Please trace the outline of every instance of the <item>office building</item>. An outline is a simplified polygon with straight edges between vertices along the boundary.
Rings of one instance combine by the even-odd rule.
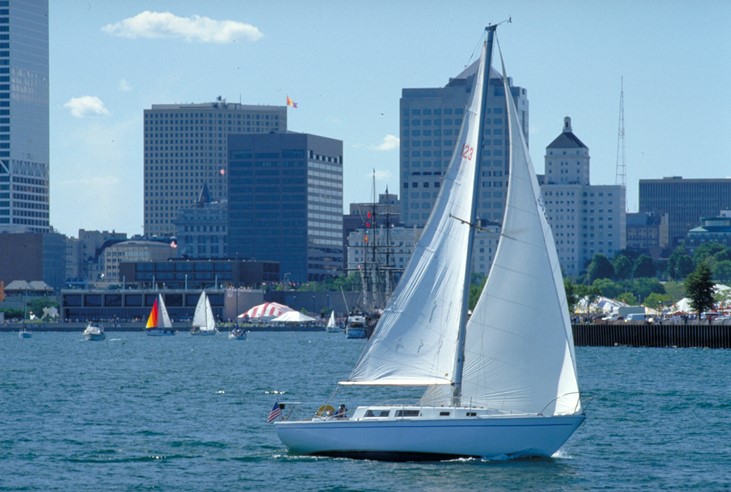
[[[51,232],[47,233],[26,232],[22,233],[0,233],[0,280],[7,286],[13,281],[42,281],[55,289],[63,288],[66,270],[65,262],[66,256],[66,243],[65,238],[62,234]]]
[[[308,134],[294,133],[273,133],[265,135],[254,134],[229,136],[228,253],[230,257],[279,262],[283,278],[298,282],[317,281],[342,273],[343,255],[342,231],[343,205],[342,185],[343,181],[343,148],[342,141]]]
[[[212,200],[207,185],[204,185],[200,192],[198,199],[192,207],[180,208],[174,221],[177,244],[178,256],[188,258],[227,258],[227,237],[228,233],[227,222],[227,201]]]
[[[400,104],[400,153],[401,219],[404,225],[423,227],[427,220],[437,196],[442,178],[451,158],[461,127],[464,111],[470,97],[478,64],[474,63],[443,87],[431,88],[403,89]],[[508,126],[505,95],[501,76],[493,69],[489,80],[485,124],[483,131],[485,147],[482,156],[482,173],[478,206],[478,216],[484,220],[498,222],[502,220],[508,174]],[[479,234],[476,240],[474,268],[479,272],[486,273],[490,266],[497,242],[496,234]],[[515,86],[509,81],[510,91],[517,109],[526,141],[528,141],[528,124],[529,106],[526,89]]]
[[[189,207],[195,201],[203,185],[207,185],[212,196],[221,200],[226,198],[227,175],[227,138],[229,134],[285,132],[287,127],[286,106],[257,106],[229,103],[219,97],[216,102],[199,104],[177,104],[155,105],[144,111],[144,232],[146,236],[171,236],[175,234],[174,222],[180,208]]]
[[[49,217],[49,73],[48,0],[43,0],[1,1],[0,16],[0,231],[23,232],[50,232]]]
[[[669,218],[669,234],[670,248],[674,249],[690,230],[698,226],[703,217],[717,217],[722,210],[731,210],[731,179],[684,179],[679,176],[657,179],[640,179],[639,184],[639,212],[655,213],[661,215],[667,213]]]
[[[547,146],[545,157],[545,174],[541,188],[545,209],[553,234],[560,263],[564,274],[576,277],[582,273],[595,254],[602,254],[610,258],[626,247],[626,189],[620,185],[590,185],[590,161],[589,148],[572,132],[571,118],[565,117],[562,133]]]
[[[224,286],[258,288],[265,284],[277,283],[280,277],[279,264],[275,262],[263,262],[226,259],[173,259],[168,261],[121,262],[119,266],[119,272],[125,279],[126,285],[132,286],[136,288],[149,288],[160,287],[164,284],[165,288],[178,289],[218,289]]]
[[[627,249],[637,252],[645,253],[649,255],[654,259],[668,256],[669,234],[667,213],[661,215],[653,213],[642,212],[626,214],[626,226],[627,234],[626,245]]]

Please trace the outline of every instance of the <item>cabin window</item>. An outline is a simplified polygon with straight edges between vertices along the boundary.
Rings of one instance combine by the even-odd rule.
[[[467,412],[466,415],[468,417],[476,417],[477,415],[477,413],[475,412]]]
[[[440,414],[439,415],[443,417],[448,416],[452,415],[451,414],[451,412],[440,412]]]
[[[420,412],[418,411],[420,410],[397,410],[396,413],[396,417],[418,417]]]
[[[367,418],[388,417],[389,415],[389,411],[387,410],[372,410],[368,409],[363,417]]]

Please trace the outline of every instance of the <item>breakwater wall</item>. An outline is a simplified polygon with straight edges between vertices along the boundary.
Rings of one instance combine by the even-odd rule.
[[[731,348],[731,325],[684,324],[670,325],[619,323],[615,324],[576,324],[572,326],[575,346],[621,346],[644,347],[682,347]],[[7,323],[0,325],[0,332],[16,332],[25,327],[36,333],[45,332],[82,332],[87,323]],[[302,326],[262,325],[244,325],[245,329],[252,332],[323,331],[324,327],[315,325]],[[143,323],[118,323],[116,324],[102,324],[106,332],[143,332]],[[182,333],[187,332],[191,326],[184,323],[174,323],[174,328]],[[218,328],[222,331],[228,331],[231,327],[224,325]]]
[[[621,346],[644,347],[693,347],[716,348],[731,348],[731,325],[685,324],[670,325],[648,324],[616,323],[618,324],[576,324],[572,326],[573,330],[574,342],[576,346]]]

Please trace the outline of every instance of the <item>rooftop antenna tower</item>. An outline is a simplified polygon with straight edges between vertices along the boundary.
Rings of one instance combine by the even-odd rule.
[[[615,184],[620,185],[626,188],[626,165],[625,142],[624,108],[623,78],[622,76],[621,84],[619,114],[618,135]]]

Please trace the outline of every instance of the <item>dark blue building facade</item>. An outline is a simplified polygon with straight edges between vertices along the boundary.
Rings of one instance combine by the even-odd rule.
[[[342,190],[343,174],[342,141],[308,134],[292,133],[230,135],[228,139],[229,174],[228,179],[228,253],[230,257],[279,262],[282,279],[298,282],[316,281],[341,274],[343,259],[342,231],[343,201]]]

